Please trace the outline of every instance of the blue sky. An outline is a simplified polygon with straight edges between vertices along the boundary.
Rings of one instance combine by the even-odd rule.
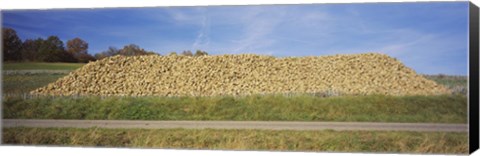
[[[311,56],[373,52],[380,52],[397,58],[406,65],[423,74],[444,74],[467,75],[468,39],[468,2],[443,2],[429,3],[381,3],[290,5],[236,6],[186,7],[125,8],[85,9],[29,10],[14,10],[2,11],[2,26],[14,28],[22,40],[41,37],[46,38],[51,35],[59,36],[64,42],[75,37],[80,37],[89,43],[89,53],[93,54],[106,50],[110,45],[119,48],[131,43],[136,44],[145,49],[164,54],[173,51],[180,52],[184,50],[204,50],[211,54],[229,54],[252,53],[279,56]]]

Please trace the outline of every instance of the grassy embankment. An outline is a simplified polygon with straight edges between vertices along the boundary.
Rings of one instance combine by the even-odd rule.
[[[296,121],[361,121],[384,122],[421,122],[444,123],[467,123],[467,99],[462,95],[424,96],[406,96],[402,97],[386,96],[330,97],[326,98],[308,95],[290,96],[269,95],[261,96],[230,97],[226,96],[218,97],[101,97],[83,97],[79,98],[65,97],[46,97],[26,99],[16,98],[8,98],[3,102],[4,118],[62,119],[107,119],[111,120],[120,119],[145,120],[264,120],[269,121],[273,120]]]
[[[20,128],[4,128],[2,139],[4,143],[9,144],[59,145],[70,146],[92,146],[115,147],[160,148],[216,149],[241,150],[277,150],[300,151],[320,151],[343,152],[364,152],[421,153],[464,154],[468,152],[468,137],[466,133],[421,132],[393,132],[371,131],[336,131],[326,130],[322,131],[254,130],[229,130],[207,129],[200,130],[192,129],[104,129],[92,128],[86,129],[64,128]]]

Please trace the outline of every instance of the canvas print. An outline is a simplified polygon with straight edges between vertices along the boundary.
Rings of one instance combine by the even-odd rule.
[[[423,2],[419,3],[380,3],[207,6],[118,8],[23,10],[2,10],[2,144],[14,145],[183,149],[324,152],[468,154],[468,81],[468,2]]]

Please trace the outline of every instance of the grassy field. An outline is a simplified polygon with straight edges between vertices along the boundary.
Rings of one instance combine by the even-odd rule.
[[[60,78],[66,75],[64,74],[59,74],[43,73],[40,73],[36,74],[10,74],[8,75],[4,74],[3,76],[2,83],[2,87],[3,95],[8,97],[11,96],[22,96],[37,88],[42,87],[48,84],[49,83],[53,82],[59,78]]]
[[[87,129],[65,128],[3,128],[3,144],[58,145],[73,146],[129,147],[144,148],[175,148],[198,149],[259,150],[304,151],[354,152],[413,153],[467,154],[468,150],[468,137],[467,133],[439,132],[396,132],[374,131],[334,131],[330,130],[318,131],[299,131],[253,130],[231,130],[209,129],[198,130],[192,129],[158,129],[154,130],[144,129],[107,129],[91,128]]]
[[[17,98],[5,98],[3,104],[4,118],[58,119],[105,119],[112,120],[116,119],[147,120],[261,120],[268,121],[275,120],[298,121],[367,121],[390,122],[425,122],[448,123],[467,123],[467,98],[462,95],[422,96],[386,96],[376,95],[364,96],[320,97],[309,95],[288,96],[274,95],[231,97],[226,96],[218,97],[92,97],[43,97],[27,99]]]
[[[86,64],[82,63],[41,63],[29,62],[27,63],[3,63],[3,70],[73,70],[81,67]]]
[[[32,90],[46,85],[66,75],[66,73],[52,72],[48,70],[73,70],[79,68],[86,64],[80,63],[3,63],[3,70],[6,70],[10,72],[2,71],[2,89],[3,95],[7,97],[14,96],[24,96]],[[21,72],[26,70],[35,70],[38,72]]]

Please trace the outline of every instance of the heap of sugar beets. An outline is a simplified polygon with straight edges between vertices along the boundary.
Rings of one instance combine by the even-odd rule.
[[[372,94],[395,95],[425,95],[446,94],[451,93],[448,89],[415,73],[415,71],[405,66],[396,59],[383,54],[371,53],[358,54],[306,57],[294,57],[278,58],[271,56],[262,56],[251,54],[203,56],[194,57],[188,56],[161,56],[155,55],[133,56],[115,56],[89,63],[52,83],[31,92],[36,95],[65,95],[136,96],[205,96],[228,95],[277,94],[314,93],[312,94],[331,93],[346,95],[365,95]]]

